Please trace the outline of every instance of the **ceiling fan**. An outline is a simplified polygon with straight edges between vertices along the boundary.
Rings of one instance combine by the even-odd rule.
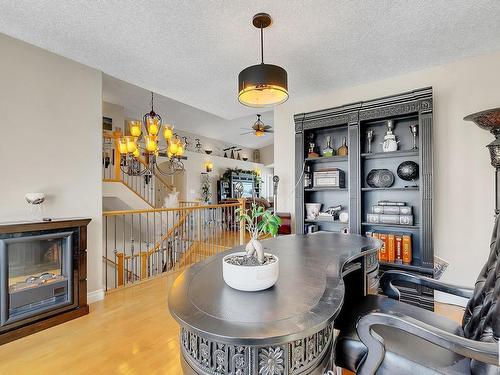
[[[267,133],[272,133],[275,131],[271,130],[272,126],[266,125],[261,121],[261,115],[257,113],[257,120],[253,125],[251,129],[253,130],[243,133],[239,135],[253,134],[258,137],[264,136]]]

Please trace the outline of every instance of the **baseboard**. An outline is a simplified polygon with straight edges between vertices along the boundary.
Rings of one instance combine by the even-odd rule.
[[[461,297],[448,294],[437,291],[434,292],[434,297],[435,301],[442,303],[460,306],[465,307],[468,301],[468,299]]]
[[[98,290],[91,292],[87,293],[87,303],[90,304],[104,299],[105,294],[103,289],[98,289]]]

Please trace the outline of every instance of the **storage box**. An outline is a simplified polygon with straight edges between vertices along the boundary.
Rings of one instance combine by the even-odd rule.
[[[328,187],[345,188],[345,174],[342,170],[335,168],[329,169],[318,171],[313,172],[313,187]]]
[[[371,207],[374,214],[387,214],[406,215],[411,215],[412,213],[412,206],[387,206],[375,205]]]

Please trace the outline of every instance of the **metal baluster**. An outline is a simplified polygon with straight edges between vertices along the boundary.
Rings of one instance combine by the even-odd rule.
[[[135,278],[134,259],[134,215],[133,213],[131,216],[131,246],[130,244],[131,252],[131,257],[132,283],[133,283]]]

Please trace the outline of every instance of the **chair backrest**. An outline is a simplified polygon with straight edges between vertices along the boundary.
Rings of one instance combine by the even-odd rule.
[[[469,301],[465,310],[463,321],[463,328],[465,337],[473,340],[487,342],[498,342],[500,335],[500,263],[498,260],[500,253],[500,214],[496,219],[490,245],[490,253],[487,262],[483,267],[476,282],[473,296]],[[479,362],[473,361],[471,365],[474,373],[486,373],[484,366],[489,367],[488,365]]]

